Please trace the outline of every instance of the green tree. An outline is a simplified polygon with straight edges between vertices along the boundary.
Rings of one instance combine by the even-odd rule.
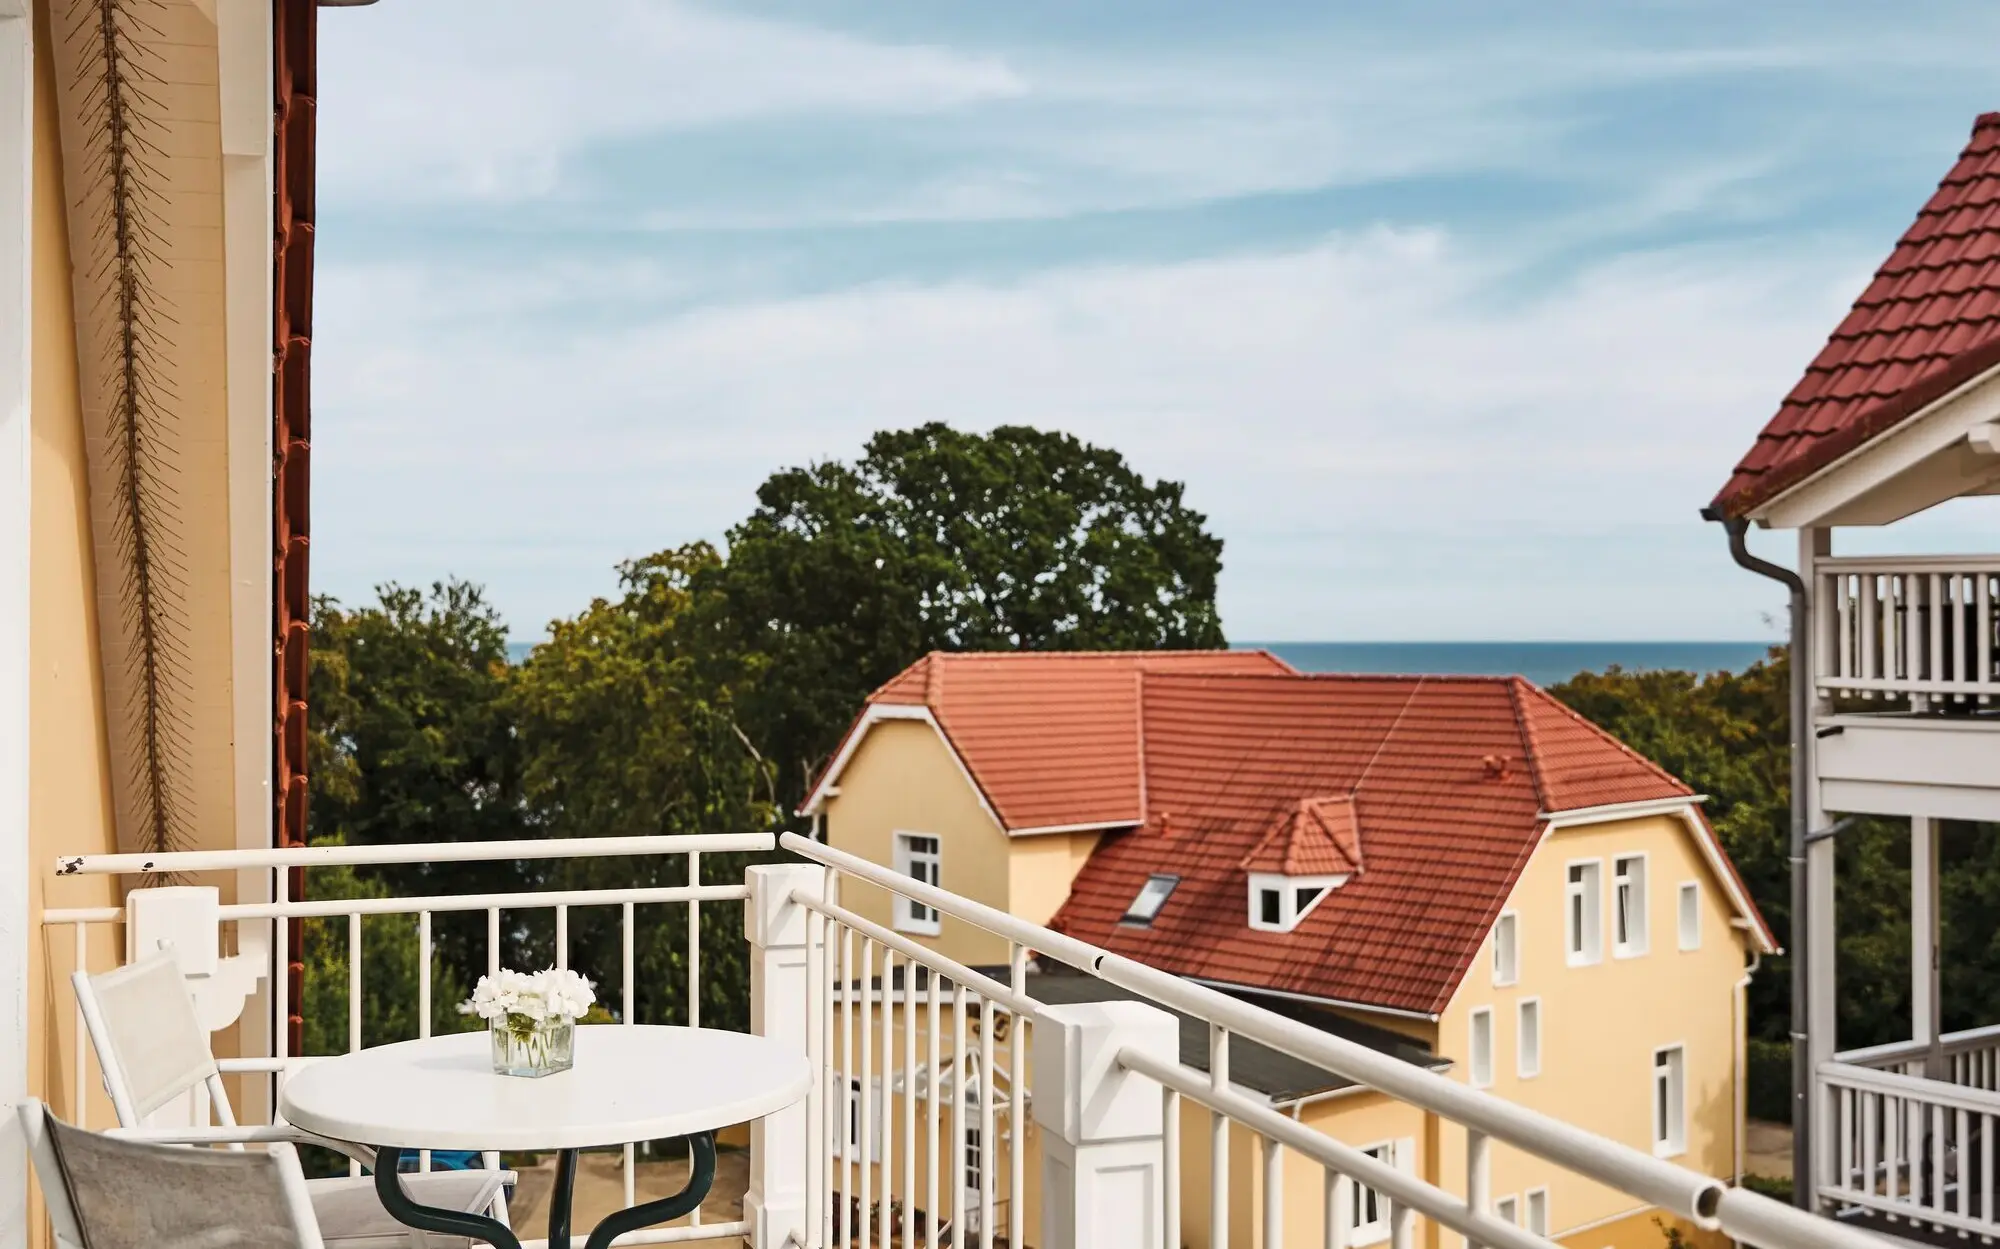
[[[695,582],[721,562],[713,548],[699,542],[621,566],[621,596],[596,600],[575,618],[557,621],[516,674],[511,700],[522,750],[523,793],[543,836],[608,837],[765,831],[774,817],[771,771],[736,731],[728,691],[709,683],[690,643]],[[636,908],[634,950],[637,1017],[651,1022],[684,1019],[687,966],[685,908],[675,904]],[[700,908],[704,1022],[746,1025],[747,958],[739,906],[714,901]],[[682,860],[654,857],[578,859],[553,868],[551,888],[650,887],[685,883]],[[571,964],[598,979],[607,998],[617,991],[622,958],[617,911],[592,907],[571,912]],[[747,855],[704,855],[703,876],[710,884],[741,880]]]
[[[505,627],[476,585],[448,580],[425,592],[393,584],[380,586],[376,603],[349,610],[327,597],[315,602],[310,693],[309,839],[355,846],[511,839],[534,835],[532,814],[522,801],[520,750],[513,722]],[[407,896],[490,892],[535,887],[544,869],[539,862],[425,864],[358,869],[356,875]],[[458,912],[437,915],[433,933],[443,959],[467,983],[484,972],[487,962],[484,913]],[[523,966],[548,918],[531,914],[503,929],[503,963]],[[308,889],[321,896],[323,868],[309,873]]]
[[[362,1044],[367,1047],[419,1036],[419,932],[415,915],[362,916]],[[303,1053],[310,1055],[345,1053],[349,1048],[349,932],[346,918],[304,920],[301,959],[304,968]],[[433,952],[431,1030],[438,1035],[481,1025],[458,1014],[456,1008],[469,994],[457,971]],[[381,898],[391,894],[384,884],[358,876],[351,867],[339,866],[312,869],[312,896],[318,899]]]
[[[854,464],[832,461],[777,472],[759,488],[757,510],[729,533],[729,558],[699,577],[702,649],[722,681],[738,691],[739,723],[762,756],[777,766],[777,797],[794,804],[868,692],[929,650],[1186,648],[1224,645],[1215,598],[1223,544],[1185,502],[1181,483],[1144,479],[1116,453],[1064,434],[1008,425],[980,435],[936,424],[874,435]]]

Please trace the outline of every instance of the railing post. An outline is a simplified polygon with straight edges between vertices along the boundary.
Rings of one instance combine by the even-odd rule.
[[[825,896],[826,870],[818,865],[758,865],[748,869],[745,932],[751,947],[751,1031],[796,1045],[800,1054],[808,1053],[810,1032],[808,956],[808,911],[793,898],[797,892],[819,899]],[[809,1151],[827,1145],[809,1130],[807,1103],[802,1102],[751,1124],[748,1186],[743,1203],[750,1249],[780,1249],[791,1236],[800,1244],[809,1244],[807,1199]]]
[[[1033,1119],[1042,1131],[1042,1207],[1040,1249],[1162,1249],[1165,1202],[1177,1202],[1180,1194],[1164,1192],[1164,1108],[1159,1085],[1121,1066],[1117,1056],[1130,1048],[1173,1063],[1179,1060],[1179,1025],[1173,1014],[1135,1000],[1046,1007],[1036,1020],[1032,1040],[1034,1078]]]

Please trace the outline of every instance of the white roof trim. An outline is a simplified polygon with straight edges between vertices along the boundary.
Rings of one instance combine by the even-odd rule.
[[[1757,913],[1706,821],[1700,816],[1699,805],[1706,795],[1691,795],[1677,798],[1614,804],[1544,814],[1544,837],[1564,829],[1656,815],[1674,815],[1686,826],[1721,887],[1762,953],[1772,956],[1782,952],[1755,917]]]
[[[1143,821],[1135,819],[1120,819],[1105,821],[1093,821],[1071,824],[1013,828],[1007,829],[1008,834],[1013,837],[1061,834],[1089,831],[1134,828],[1141,826]]]
[[[799,809],[801,814],[814,815],[820,814],[825,799],[837,791],[839,777],[872,728],[882,721],[920,721],[930,726],[936,734],[989,818],[1004,832],[1006,827],[928,706],[871,702],[835,757]]]
[[[1970,379],[1750,511],[1749,517],[1771,528],[1796,529],[1823,522],[1823,518],[1964,439],[1970,430],[1993,421],[2000,412],[2000,394],[1994,393],[1996,380],[2000,380],[2000,365]]]

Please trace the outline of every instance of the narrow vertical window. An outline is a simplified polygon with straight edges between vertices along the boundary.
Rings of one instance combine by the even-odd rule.
[[[1367,1245],[1386,1240],[1389,1236],[1390,1202],[1383,1194],[1350,1178],[1345,1180],[1349,1228],[1348,1244]],[[1414,1141],[1408,1137],[1399,1141],[1385,1142],[1363,1148],[1361,1152],[1381,1162],[1407,1172],[1414,1166]]]
[[[1474,1087],[1488,1087],[1494,1082],[1494,1040],[1493,1013],[1491,1008],[1481,1007],[1470,1012],[1470,1081]]]
[[[1567,960],[1570,965],[1594,964],[1602,960],[1602,863],[1595,860],[1569,864],[1567,870],[1565,923]]]
[[[1525,1202],[1526,1230],[1536,1235],[1546,1237],[1549,1229],[1548,1202],[1548,1193],[1546,1189],[1535,1189],[1525,1193]]]
[[[1493,951],[1493,983],[1495,987],[1507,987],[1517,982],[1519,971],[1519,916],[1513,912],[1503,912],[1495,924],[1492,941]]]
[[[1518,1075],[1524,1079],[1538,1077],[1541,1069],[1541,1000],[1530,998],[1518,1003],[1518,1046],[1517,1059]]]
[[[1672,1046],[1655,1052],[1653,1080],[1653,1121],[1655,1154],[1662,1156],[1672,1156],[1684,1152],[1686,1147],[1685,1058],[1683,1046]]]
[[[1681,951],[1699,950],[1701,943],[1701,896],[1699,882],[1687,881],[1679,885],[1677,895],[1678,925],[1678,946]]]
[[[936,835],[899,832],[895,834],[894,852],[896,872],[922,884],[938,887],[941,879],[941,842]],[[936,910],[918,900],[900,896],[895,899],[895,926],[898,930],[936,936],[940,930],[940,918]]]
[[[1648,926],[1646,872],[1646,858],[1642,855],[1620,857],[1614,860],[1614,952],[1617,957],[1625,958],[1643,955],[1648,951]]]

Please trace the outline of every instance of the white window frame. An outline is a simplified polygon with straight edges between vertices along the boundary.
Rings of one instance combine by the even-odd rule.
[[[1517,1003],[1517,1076],[1524,1080],[1539,1077],[1542,1069],[1542,1046],[1545,1033],[1541,998],[1528,996]],[[1529,1021],[1532,1016],[1533,1022],[1532,1034],[1534,1038],[1532,1048],[1528,1040],[1531,1032]]]
[[[1680,882],[1676,891],[1676,907],[1678,948],[1682,953],[1700,950],[1702,942],[1702,914],[1703,898],[1701,884],[1697,879]],[[1691,910],[1688,901],[1691,897],[1692,901]]]
[[[1291,876],[1275,873],[1252,872],[1248,874],[1247,914],[1249,927],[1258,931],[1287,933],[1293,931],[1333,891],[1349,879],[1348,875]],[[1263,917],[1262,896],[1267,890],[1277,894],[1279,919],[1274,924]],[[1311,889],[1317,891],[1314,897],[1302,907],[1298,905],[1298,892]]]
[[[1572,968],[1602,963],[1604,942],[1604,904],[1603,859],[1573,859],[1565,864],[1564,921],[1565,963]],[[1581,881],[1570,879],[1577,869],[1584,869],[1585,879]]]
[[[1495,922],[1492,937],[1493,956],[1492,971],[1492,983],[1495,988],[1509,987],[1518,983],[1520,963],[1520,925],[1518,912],[1504,909]]]
[[[1687,1148],[1687,1064],[1685,1043],[1676,1043],[1654,1049],[1650,1092],[1654,1153],[1658,1157],[1674,1157],[1685,1153]]]
[[[1649,883],[1649,856],[1643,852],[1615,856],[1612,860],[1613,883],[1611,888],[1613,952],[1615,958],[1628,959],[1647,955],[1650,946]]]
[[[1494,1217],[1503,1223],[1519,1226],[1519,1203],[1516,1195],[1508,1194],[1494,1199],[1493,1206]]]
[[[939,834],[896,829],[893,835],[893,864],[895,873],[941,888],[942,838]],[[941,931],[941,917],[934,908],[899,894],[895,898],[892,919],[895,930],[917,935],[938,936]],[[913,844],[917,838],[928,840],[933,847],[928,852],[920,850]],[[928,864],[928,874],[920,874],[916,869],[921,864]]]
[[[1550,1220],[1549,1215],[1549,1191],[1545,1186],[1527,1190],[1524,1194],[1522,1208],[1524,1229],[1535,1235],[1545,1237],[1549,1235]]]
[[[1345,1186],[1346,1216],[1349,1222],[1348,1245],[1358,1247],[1387,1241],[1390,1235],[1390,1200],[1349,1176],[1341,1181]],[[1360,1147],[1361,1151],[1406,1173],[1414,1169],[1414,1138],[1377,1141]],[[1376,1218],[1371,1221],[1362,1222],[1370,1197],[1374,1199]]]
[[[1488,1006],[1471,1009],[1468,1016],[1468,1083],[1475,1088],[1490,1088],[1495,1081],[1497,1040],[1493,1008]],[[1484,1054],[1481,1053],[1482,1022],[1484,1026]]]
[[[843,1108],[845,1113],[846,1133],[840,1133],[838,1119],[831,1126],[835,1137],[833,1156],[842,1161],[857,1161],[860,1155],[861,1093],[861,1077],[849,1077],[844,1087]],[[871,1163],[880,1161],[885,1109],[880,1078],[870,1077],[867,1083],[872,1132],[866,1161]]]

